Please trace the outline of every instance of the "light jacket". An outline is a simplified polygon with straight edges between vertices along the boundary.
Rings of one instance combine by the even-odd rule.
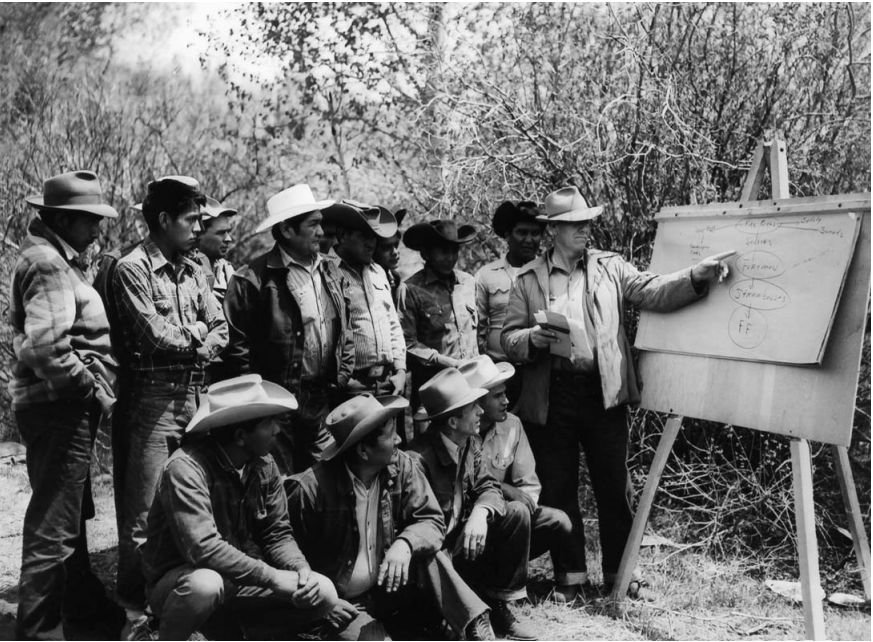
[[[594,324],[595,347],[605,409],[639,401],[639,390],[629,342],[624,327],[625,303],[631,303],[643,309],[661,312],[673,311],[706,295],[709,287],[704,284],[699,294],[691,282],[691,267],[666,275],[641,272],[616,253],[589,249],[584,257],[586,273],[586,304]],[[548,310],[549,292],[548,256],[544,254],[523,267],[512,290],[500,341],[511,362],[523,364],[523,385],[517,408],[522,420],[541,425],[547,423],[551,358],[549,350],[538,350],[530,343],[530,330],[537,325],[533,315],[540,310]]]
[[[229,332],[228,346],[221,356],[229,377],[255,371],[267,380],[281,385],[295,394],[299,392],[303,358],[303,325],[300,307],[288,285],[288,268],[284,265],[279,246],[275,245],[271,250],[257,258],[232,276],[224,299],[224,312],[228,322]],[[345,282],[335,263],[324,260],[319,268],[327,290],[337,311],[335,334],[338,338],[332,368],[321,377],[323,383],[335,383],[340,387],[345,387],[354,368],[354,343],[349,327],[349,308]]]

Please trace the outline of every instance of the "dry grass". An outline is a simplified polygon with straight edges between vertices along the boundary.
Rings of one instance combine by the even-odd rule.
[[[641,566],[658,599],[655,603],[631,603],[622,617],[614,617],[602,603],[558,605],[549,601],[551,571],[547,555],[533,563],[529,585],[531,604],[520,608],[519,613],[532,622],[543,640],[789,640],[805,638],[802,609],[764,587],[759,562],[746,559],[716,561],[692,547],[683,550],[663,546],[643,549]],[[21,524],[29,493],[24,465],[1,465],[0,470],[0,639],[11,639],[21,546]],[[97,517],[89,523],[89,537],[96,571],[110,588],[114,585],[114,568],[117,545],[111,485],[104,475],[95,486]],[[871,640],[871,621],[869,605],[866,610],[846,610],[825,606],[825,618],[828,640]],[[589,559],[598,560],[597,542],[590,542]],[[589,533],[596,533],[596,519],[585,523]],[[593,580],[600,580],[595,570]]]

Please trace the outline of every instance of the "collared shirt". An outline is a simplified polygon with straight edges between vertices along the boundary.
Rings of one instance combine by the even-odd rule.
[[[140,246],[118,260],[113,276],[113,295],[115,299],[125,339],[126,352],[131,356],[131,368],[136,371],[187,370],[198,368],[195,351],[202,345],[213,360],[227,344],[227,325],[216,298],[209,289],[202,269],[188,257],[181,257],[178,263],[168,261],[149,235]],[[198,321],[206,325],[207,335],[203,338],[197,327]]]
[[[218,258],[212,268],[214,278],[212,289],[219,303],[222,304],[224,300],[230,278],[234,274],[235,269],[231,263],[225,259]]]
[[[507,413],[507,419],[498,423],[482,437],[482,456],[484,465],[497,481],[513,486],[525,492],[537,504],[541,491],[541,485],[535,470],[535,459],[520,419],[512,413]]]
[[[413,355],[420,365],[441,366],[450,365],[442,357],[448,357],[455,360],[471,358],[478,355],[476,330],[477,322],[475,291],[475,281],[470,274],[456,270],[447,278],[440,277],[426,266],[401,284],[399,296],[398,312],[409,355]]]
[[[319,268],[324,258],[319,254],[314,255],[308,266],[297,261],[279,246],[284,266],[288,268],[288,286],[300,310],[303,324],[304,340],[304,349],[302,361],[302,375],[304,379],[319,379],[327,369],[328,361],[333,358],[333,348],[336,344],[334,321],[337,315],[337,311],[327,290]]]
[[[515,282],[520,269],[510,265],[505,256],[485,265],[475,274],[477,310],[479,322],[478,335],[478,343],[480,354],[486,354],[496,361],[506,361],[507,357],[500,343],[500,336],[512,287]]]
[[[395,305],[392,297],[391,288],[387,275],[381,266],[373,262],[365,266],[360,273],[332,251],[327,256],[338,264],[340,270],[348,281],[348,292],[350,303],[350,322],[355,348],[355,371],[378,364],[393,365],[394,370],[406,370],[406,345]]]
[[[571,349],[571,357],[569,365],[566,369],[576,372],[596,372],[596,355],[593,348],[596,344],[594,334],[594,325],[589,313],[586,303],[587,292],[584,259],[579,261],[571,270],[555,253],[548,253],[547,264],[549,271],[549,310],[563,315],[567,318],[570,331]],[[566,361],[563,357],[555,357],[555,359]]]
[[[379,510],[381,487],[377,476],[369,488],[344,464],[352,485],[355,497],[355,513],[359,537],[357,555],[351,575],[346,586],[337,588],[343,598],[354,598],[368,591],[375,585],[378,576],[381,548],[378,541]]]
[[[447,527],[447,532],[451,532],[457,524],[461,516],[463,501],[463,485],[460,479],[455,479],[454,492],[451,518]],[[463,476],[463,468],[458,466],[460,457],[460,447],[456,444],[444,434],[440,432],[440,437],[445,447],[452,462],[457,466],[458,472],[458,477]]]

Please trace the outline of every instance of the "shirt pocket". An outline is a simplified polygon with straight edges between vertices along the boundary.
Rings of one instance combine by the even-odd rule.
[[[515,458],[513,453],[511,453],[507,456],[497,453],[491,458],[490,463],[492,467],[496,471],[503,473],[511,466]],[[499,481],[502,481],[503,477],[502,475],[495,475]]]

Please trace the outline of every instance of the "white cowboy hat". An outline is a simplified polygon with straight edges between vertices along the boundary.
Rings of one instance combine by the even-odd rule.
[[[576,187],[565,187],[549,194],[545,200],[545,215],[537,217],[537,220],[548,223],[557,222],[580,222],[593,219],[601,214],[603,210],[603,206],[589,207],[585,199]]]
[[[297,184],[273,196],[267,201],[268,217],[258,225],[255,231],[257,233],[270,229],[276,224],[295,217],[328,207],[333,204],[335,200],[328,200],[316,201],[310,187],[306,184]]]
[[[298,404],[293,394],[276,384],[262,380],[261,375],[249,374],[222,381],[211,385],[200,406],[185,429],[187,433],[200,433],[222,426],[280,414],[297,409]]]
[[[414,417],[414,421],[419,421],[437,418],[474,402],[487,394],[489,390],[482,388],[474,388],[470,386],[465,378],[457,368],[446,368],[438,373],[419,388],[419,397],[424,409],[417,412]]]
[[[201,216],[206,219],[210,219],[217,218],[222,215],[233,216],[239,212],[235,209],[223,206],[220,202],[215,199],[210,197],[206,197],[206,204],[201,207]]]
[[[368,394],[362,394],[354,397],[336,407],[326,418],[325,425],[335,439],[322,453],[322,460],[330,460],[357,444],[361,439],[409,406],[409,401],[402,397],[393,395],[376,397]]]
[[[489,390],[509,380],[515,374],[515,369],[512,364],[505,362],[495,363],[488,355],[481,355],[467,361],[460,365],[459,370],[472,388],[484,388]]]

